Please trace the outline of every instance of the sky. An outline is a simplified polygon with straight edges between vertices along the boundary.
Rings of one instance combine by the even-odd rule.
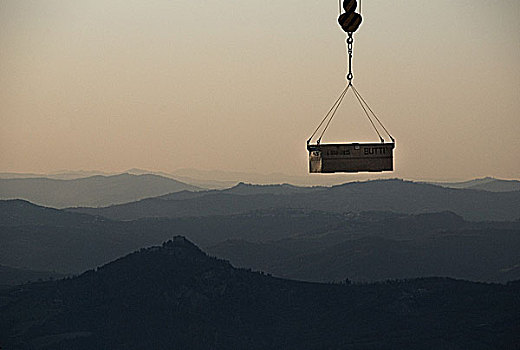
[[[0,0],[0,172],[51,172],[65,169],[115,172],[136,168],[170,172],[183,168],[305,175],[308,169],[306,141],[346,84],[347,61],[344,32],[337,26],[338,2],[331,0],[225,0],[84,0]],[[490,176],[512,179],[520,179],[520,0],[417,0],[411,1],[363,0],[361,11],[364,21],[354,38],[354,84],[396,139],[395,172],[371,177],[396,177],[421,180],[451,180]],[[378,142],[378,138],[352,95],[346,97],[322,142]],[[345,174],[345,181],[359,177]]]

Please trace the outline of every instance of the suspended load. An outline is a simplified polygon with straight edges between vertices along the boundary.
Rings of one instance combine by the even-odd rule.
[[[363,172],[372,172],[393,171],[393,155],[394,143],[365,143],[363,144],[353,143],[351,144],[331,144],[309,145],[308,148],[309,153],[310,173]]]
[[[353,77],[352,68],[353,46],[353,34],[359,27],[362,21],[361,15],[355,12],[357,8],[357,0],[343,0],[344,13],[341,13],[341,5],[338,22],[347,35],[347,45],[349,60],[349,71],[347,75],[348,85],[342,92],[307,142],[307,149],[309,153],[309,173],[330,173],[345,172],[349,173],[362,172],[374,172],[393,171],[393,153],[395,146],[395,140],[352,83]],[[378,136],[380,142],[370,143],[344,143],[322,144],[321,140],[346,95],[351,90]],[[312,140],[321,129],[321,134],[313,145]],[[385,142],[382,132],[388,136],[390,142]]]

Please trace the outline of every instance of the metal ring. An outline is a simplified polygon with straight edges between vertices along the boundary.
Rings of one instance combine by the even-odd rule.
[[[353,75],[354,74],[350,73],[347,75],[347,80],[351,81],[353,79]]]
[[[348,45],[349,44],[352,44],[353,42],[353,38],[350,36],[349,36],[346,41]]]

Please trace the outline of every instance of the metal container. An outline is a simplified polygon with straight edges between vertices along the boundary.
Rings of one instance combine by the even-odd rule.
[[[309,169],[310,173],[326,173],[347,172],[351,173],[360,172],[374,172],[393,171],[393,150],[395,147],[395,143],[351,143],[349,144],[316,144],[314,145],[308,144],[307,148],[309,152]]]

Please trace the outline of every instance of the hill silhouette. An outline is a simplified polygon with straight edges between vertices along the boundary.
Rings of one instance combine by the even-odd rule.
[[[185,192],[178,197],[174,194],[157,198],[151,198],[131,203],[100,208],[78,208],[73,211],[120,220],[129,220],[147,217],[175,217],[237,214],[260,209],[275,209],[292,208],[328,211],[338,213],[354,211],[389,211],[414,214],[444,211],[451,211],[468,220],[480,221],[487,220],[515,220],[520,218],[520,191],[495,193],[495,192],[448,188],[432,185],[399,180],[379,180],[373,181],[349,183],[328,188],[307,188],[289,187],[281,185],[264,186],[240,184],[230,190],[217,190],[202,192],[190,195]]]
[[[144,249],[72,279],[28,285],[0,293],[0,343],[8,349],[82,349],[105,348],[115,349],[287,349],[388,349],[403,348],[426,349],[514,349],[519,340],[520,312],[518,301],[520,283],[504,285],[480,284],[439,278],[399,281],[367,285],[336,285],[307,283],[278,279],[259,273],[233,268],[228,262],[209,257],[194,245],[182,237],[176,237],[160,246]]]
[[[104,206],[129,202],[183,190],[199,190],[197,187],[172,179],[150,174],[142,175],[120,174],[121,175],[104,176],[100,175],[83,178],[67,180],[39,178],[0,179],[0,199],[24,199],[34,203],[57,208],[62,208],[74,206]]]

